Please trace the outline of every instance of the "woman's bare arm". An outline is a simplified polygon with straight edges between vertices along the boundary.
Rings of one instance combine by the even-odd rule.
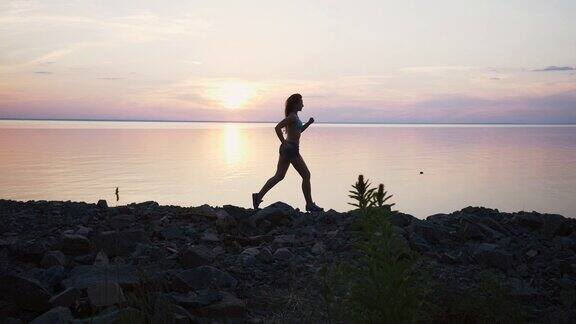
[[[308,122],[305,124],[303,126],[301,130],[301,132],[304,132],[313,122],[314,124],[314,118],[310,118]]]
[[[275,128],[276,133],[282,144],[283,142],[284,144],[285,140],[284,136],[281,129],[286,127],[292,122],[293,118],[290,117],[292,116],[288,116],[277,124]]]

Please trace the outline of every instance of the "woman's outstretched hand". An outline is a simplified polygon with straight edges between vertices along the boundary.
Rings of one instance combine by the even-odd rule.
[[[314,118],[310,117],[312,118],[309,118],[308,124],[310,125],[310,124],[314,123]]]

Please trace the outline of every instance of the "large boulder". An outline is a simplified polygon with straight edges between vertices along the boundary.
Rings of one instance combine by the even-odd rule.
[[[513,257],[511,254],[504,251],[498,250],[498,246],[496,244],[482,243],[477,246],[473,252],[474,257],[478,262],[490,267],[498,269],[505,272],[511,269],[513,262]]]
[[[112,265],[108,266],[96,265],[81,265],[72,269],[69,277],[62,282],[65,287],[69,288],[73,287],[79,289],[85,289],[91,286],[103,283],[114,282],[124,287],[132,287],[138,283],[138,277],[134,267],[130,265]]]
[[[22,309],[34,311],[43,311],[49,308],[48,302],[51,296],[47,289],[38,281],[36,279],[28,278],[23,276],[10,274],[0,277],[0,296],[5,299],[13,301]]]
[[[120,256],[124,256],[131,253],[135,250],[137,243],[144,243],[148,241],[146,234],[143,230],[131,230],[129,231],[124,231],[120,232],[116,231],[109,231],[103,232],[95,236],[93,240],[94,246],[97,251],[104,251],[109,257]]]
[[[61,248],[64,253],[72,255],[80,255],[88,253],[90,250],[90,242],[85,236],[76,234],[63,234],[61,242]]]
[[[277,202],[260,210],[249,219],[250,224],[255,227],[262,227],[262,223],[267,225],[276,226],[282,224],[288,224],[291,219],[291,214],[294,213],[294,209],[290,206],[282,202]]]

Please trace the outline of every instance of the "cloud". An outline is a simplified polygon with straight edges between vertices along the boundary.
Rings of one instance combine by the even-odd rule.
[[[60,59],[66,56],[84,49],[90,46],[93,46],[97,43],[85,42],[78,42],[56,50],[50,51],[35,58],[22,62],[9,64],[9,63],[4,64],[0,64],[0,72],[13,72],[28,68],[34,66],[49,64],[53,64],[55,59]]]
[[[53,72],[45,71],[34,71],[35,74],[53,74]]]
[[[121,80],[125,78],[121,77],[99,77],[96,79],[103,80]]]
[[[401,72],[416,73],[435,73],[456,72],[469,71],[474,70],[479,68],[472,66],[414,66],[412,67],[407,67],[399,69]]]
[[[537,69],[532,71],[542,72],[555,71],[572,71],[576,70],[576,68],[575,67],[565,66],[548,66],[548,67],[541,69]]]

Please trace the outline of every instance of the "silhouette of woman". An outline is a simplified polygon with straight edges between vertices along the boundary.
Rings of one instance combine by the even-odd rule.
[[[277,135],[281,142],[279,150],[279,158],[276,173],[265,183],[260,192],[252,194],[253,206],[257,210],[265,194],[279,182],[283,179],[291,163],[302,178],[302,189],[306,202],[306,211],[323,211],[323,208],[318,207],[313,201],[311,195],[310,172],[307,167],[305,162],[299,152],[299,140],[301,135],[314,121],[313,117],[304,125],[298,116],[298,112],[304,107],[301,94],[293,94],[286,100],[285,107],[285,118],[276,125],[275,130]],[[286,131],[286,137],[285,139],[282,130],[284,127]]]

